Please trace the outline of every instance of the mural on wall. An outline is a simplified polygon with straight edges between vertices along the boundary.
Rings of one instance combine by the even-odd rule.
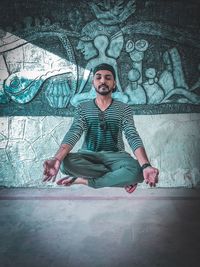
[[[14,30],[9,24],[1,26],[0,35],[0,106],[2,115],[73,115],[74,109],[80,102],[95,98],[95,91],[91,84],[92,70],[97,64],[104,62],[112,64],[116,71],[117,91],[113,94],[114,98],[130,104],[136,114],[180,113],[187,112],[200,112],[200,53],[199,30],[194,16],[189,25],[173,25],[176,13],[181,23],[181,16],[185,19],[186,13],[178,13],[183,7],[175,1],[168,2],[167,4],[163,1],[139,1],[135,0],[101,1],[92,0],[73,3],[73,1],[63,1],[55,7],[49,0],[47,10],[39,12],[40,6],[47,7],[46,1],[36,1],[29,5],[20,1],[15,5],[15,15],[19,22],[13,22]],[[187,6],[187,10],[194,10],[195,3],[198,7],[198,0],[189,3],[184,2]],[[163,16],[167,6],[169,10]],[[170,15],[170,6],[174,13]],[[160,18],[154,16],[160,12]],[[7,17],[10,12],[11,8],[7,10]]]

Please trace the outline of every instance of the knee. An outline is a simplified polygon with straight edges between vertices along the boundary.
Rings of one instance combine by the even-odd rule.
[[[130,182],[130,184],[141,182],[143,182],[144,178],[143,176],[143,172],[140,165],[139,165],[138,161],[135,160],[135,163],[131,165],[129,165],[127,166],[127,170],[129,170],[130,174],[129,178]]]
[[[77,163],[78,157],[75,153],[71,153],[67,155],[63,160],[60,166],[60,171],[64,174],[71,174],[77,170]]]
[[[70,159],[71,158],[70,155],[69,153],[69,155],[65,157],[61,163],[60,167],[60,171],[64,174],[68,174],[70,163],[71,162]]]

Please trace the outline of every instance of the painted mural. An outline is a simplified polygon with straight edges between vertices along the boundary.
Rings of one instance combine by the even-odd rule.
[[[1,115],[32,115],[56,115],[71,116],[76,106],[81,102],[95,97],[95,89],[91,86],[92,70],[96,65],[105,62],[111,64],[115,69],[116,73],[117,89],[113,97],[131,105],[136,114],[180,113],[191,112],[200,112],[200,38],[198,22],[198,1],[155,1],[124,0],[86,1],[46,1],[17,1],[3,2],[2,6],[5,11],[1,18],[0,39],[0,109]],[[12,14],[13,18],[12,24],[9,19]]]

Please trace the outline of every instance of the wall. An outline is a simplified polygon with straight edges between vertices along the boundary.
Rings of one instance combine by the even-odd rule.
[[[199,186],[200,175],[199,148],[200,82],[199,74],[200,68],[199,0],[185,1],[144,0],[102,1],[76,1],[66,0],[52,1],[40,0],[28,1],[16,0],[10,1],[2,0],[2,11],[0,19],[0,117],[1,128],[0,137],[0,154],[1,158],[0,181],[0,186],[44,186],[41,182],[43,160],[52,156],[57,149],[61,140],[72,121],[75,107],[81,102],[95,97],[94,90],[91,85],[91,71],[98,64],[104,62],[114,65],[117,75],[117,90],[114,97],[123,101],[132,107],[138,129],[142,137],[151,160],[161,171],[159,186],[169,187],[178,186],[195,187]],[[79,142],[74,150],[81,146]]]
[[[64,118],[48,116],[46,117],[5,117],[0,120],[1,125],[0,154],[1,159],[0,172],[0,186],[41,187],[54,187],[55,185],[51,183],[47,184],[42,184],[42,165],[44,160],[53,156],[59,145],[65,133],[71,124],[73,118]],[[160,179],[158,187],[200,187],[200,137],[199,133],[200,125],[200,118],[199,114],[193,114],[153,115],[149,116],[145,115],[139,115],[135,116],[135,120],[136,126],[142,138],[152,164],[160,169]],[[74,149],[75,152],[80,148],[82,140],[81,139]],[[126,143],[126,150],[131,153],[130,149]]]

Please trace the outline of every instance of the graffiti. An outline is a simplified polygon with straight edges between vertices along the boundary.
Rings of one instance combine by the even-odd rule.
[[[170,112],[174,104],[174,113],[200,111],[200,97],[199,90],[200,86],[199,69],[200,64],[192,66],[196,73],[196,80],[190,81],[189,70],[186,45],[199,51],[200,45],[198,33],[193,34],[187,29],[160,22],[146,20],[139,21],[137,0],[103,1],[94,1],[79,3],[80,7],[68,8],[63,14],[64,19],[68,13],[68,24],[53,21],[46,17],[40,18],[25,17],[23,21],[24,27],[18,25],[16,30],[9,29],[1,30],[0,47],[0,104],[6,115],[12,110],[13,102],[20,106],[20,111],[24,109],[24,115],[28,105],[40,105],[38,110],[45,109],[44,105],[48,105],[53,109],[60,110],[59,114],[70,113],[81,102],[95,97],[95,90],[92,86],[92,69],[97,65],[104,62],[112,65],[116,72],[117,91],[113,94],[114,98],[129,104],[141,114],[162,113]],[[87,6],[87,10],[85,16],[79,11]],[[142,7],[140,11],[147,11],[149,3]],[[90,21],[85,22],[86,14],[91,18]],[[59,10],[55,15],[58,19]],[[155,42],[159,38],[159,45]],[[121,62],[125,62],[124,67]]]

